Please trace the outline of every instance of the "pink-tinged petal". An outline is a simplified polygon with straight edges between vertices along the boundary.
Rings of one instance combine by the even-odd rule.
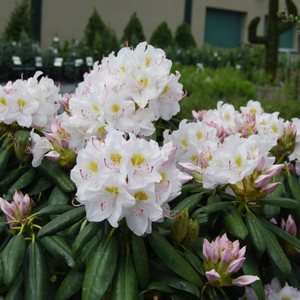
[[[292,235],[292,236],[296,236],[297,232],[297,227],[295,222],[292,218],[290,214],[289,216],[286,223],[286,227],[285,231]]]
[[[51,142],[57,142],[57,138],[56,135],[55,135],[52,133],[43,132],[44,136]]]
[[[6,216],[15,214],[16,210],[16,208],[14,204],[15,203],[10,203],[4,199],[0,197],[0,206],[2,211],[3,211]]]
[[[207,167],[208,166],[208,162],[204,155],[204,154],[199,146],[197,149],[197,157],[200,165],[204,167]]]
[[[55,151],[52,151],[48,152],[46,155],[45,153],[45,157],[46,157],[51,161],[58,161],[60,157],[59,153],[58,153]]]
[[[276,183],[271,183],[267,185],[262,189],[262,193],[268,194],[273,192],[277,187],[277,186],[281,184],[282,183],[278,182]]]
[[[31,202],[30,198],[28,194],[26,194],[23,199],[22,202],[19,207],[19,212],[20,210],[21,215],[26,215],[28,212],[29,206]]]
[[[250,284],[258,280],[260,280],[261,279],[257,276],[247,275],[243,275],[245,276],[241,276],[235,279],[233,279],[232,284],[234,285],[241,286],[245,286]]]
[[[16,190],[13,195],[13,199],[16,205],[19,206],[20,206],[23,201],[24,196],[23,194],[20,190]]]
[[[243,263],[246,258],[244,257],[240,257],[242,258],[239,258],[231,262],[228,267],[227,270],[228,273],[234,273],[238,271],[241,267]]]
[[[210,270],[212,271],[206,272],[205,273],[205,274],[208,280],[210,281],[214,281],[214,282],[219,280],[221,276],[215,271],[215,269]]]
[[[60,139],[59,143],[63,149],[68,149],[69,147],[69,142],[65,139]]]
[[[254,184],[255,187],[257,188],[261,188],[265,187],[268,183],[271,176],[267,175],[260,175],[256,180]]]
[[[221,261],[224,262],[224,260],[227,264],[233,257],[233,254],[230,248],[226,248],[221,254]]]
[[[201,173],[201,168],[198,167],[191,163],[178,163],[183,169],[185,171],[190,174]]]
[[[195,120],[196,118],[196,120],[199,119],[199,114],[194,110],[192,110],[192,114]]]
[[[165,166],[171,164],[173,160],[176,153],[176,148],[174,146],[174,142],[170,141],[172,142],[169,142],[162,147],[162,150],[161,148],[164,157],[164,161],[162,165]]]
[[[238,240],[237,240],[232,243],[233,247],[232,251],[233,255],[233,257],[237,258],[235,257],[237,257],[240,250],[240,245]]]
[[[206,239],[204,239],[203,246],[203,254],[204,260],[209,261],[209,252],[210,244],[208,240]]]
[[[237,259],[244,257],[246,250],[246,246],[245,246],[241,248],[238,253]]]
[[[268,168],[265,173],[265,175],[269,175],[271,177],[277,176],[280,172],[284,166],[284,164],[279,164],[277,165],[273,165]]]
[[[179,171],[177,175],[177,179],[181,185],[182,185],[188,182],[193,179],[193,177],[184,173]]]
[[[217,262],[219,258],[219,252],[214,242],[212,242],[209,249],[209,256],[214,263],[218,263]]]
[[[277,220],[276,222],[275,218],[271,218],[273,219],[269,220],[270,223],[276,225],[277,225]]]
[[[245,137],[248,137],[249,133],[248,129],[246,128],[245,127],[242,131],[242,135]]]

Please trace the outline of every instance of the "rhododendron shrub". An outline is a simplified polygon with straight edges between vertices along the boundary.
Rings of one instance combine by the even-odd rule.
[[[299,176],[299,119],[282,120],[279,112],[266,113],[259,102],[252,100],[239,109],[220,101],[212,111],[200,106],[191,112],[191,120],[178,120],[174,117],[180,110],[179,102],[185,95],[179,82],[180,74],[169,74],[172,63],[161,49],[157,49],[143,42],[134,49],[127,46],[95,63],[73,94],[60,94],[53,81],[38,71],[32,78],[10,82],[0,88],[0,237],[0,294],[6,299],[173,299],[299,299],[300,278],[299,253],[300,199]]]

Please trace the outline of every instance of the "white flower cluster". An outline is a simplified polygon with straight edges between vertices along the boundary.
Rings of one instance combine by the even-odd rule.
[[[113,227],[118,227],[118,222],[125,217],[128,227],[137,235],[151,232],[151,222],[156,221],[162,221],[164,216],[170,216],[170,209],[168,202],[180,194],[182,184],[190,180],[190,176],[185,175],[176,168],[175,164],[171,162],[175,152],[172,143],[166,144],[161,150],[156,142],[152,140],[139,139],[131,133],[129,140],[124,139],[122,131],[112,130],[107,135],[105,143],[92,136],[85,149],[79,151],[77,158],[77,165],[71,170],[71,178],[77,187],[77,200],[86,206],[87,220],[94,222],[100,222],[107,219]]]
[[[80,83],[73,97],[69,99],[70,123],[74,128],[80,131],[87,141],[92,135],[102,138],[106,133],[108,128],[112,128],[137,135],[142,136],[150,136],[155,130],[154,126],[152,122],[160,118],[168,120],[180,110],[178,102],[183,96],[182,85],[178,83],[179,73],[170,75],[171,61],[167,59],[163,50],[155,48],[145,42],[141,43],[133,50],[128,47],[122,48],[115,57],[114,52],[108,56],[103,58],[101,64],[95,63],[92,70],[84,75],[84,81]]]
[[[283,165],[277,168],[272,167],[276,157],[270,156],[270,150],[277,144],[277,140],[284,134],[284,123],[282,119],[278,119],[278,113],[268,114],[263,112],[259,102],[255,102],[251,100],[246,107],[241,107],[241,112],[236,111],[232,105],[219,102],[217,109],[198,113],[202,120],[197,122],[189,123],[184,119],[180,124],[178,130],[169,135],[169,130],[164,132],[165,143],[173,141],[177,151],[174,160],[196,179],[201,182],[205,188],[214,189],[219,185],[228,184],[235,184],[251,174],[256,170],[259,178],[255,178],[255,188],[265,188],[266,194],[277,186],[267,185],[269,177],[277,175]]]
[[[284,300],[282,299],[291,300],[300,300],[300,293],[297,288],[288,285],[287,281],[282,289],[279,279],[276,277],[274,278],[273,278],[270,284],[266,284],[264,287],[265,297],[266,300]],[[246,292],[244,296],[243,297],[239,297],[238,300],[258,300],[258,298],[254,290],[250,287],[246,287]]]
[[[3,122],[8,125],[12,124],[13,122],[17,122],[20,126],[29,127],[37,127],[49,129],[51,124],[55,119],[59,106],[58,101],[65,99],[59,95],[59,88],[55,86],[53,80],[43,76],[38,82],[38,78],[42,73],[41,71],[37,71],[33,77],[26,80],[16,80],[13,84],[10,80],[4,87],[0,86],[0,122]]]

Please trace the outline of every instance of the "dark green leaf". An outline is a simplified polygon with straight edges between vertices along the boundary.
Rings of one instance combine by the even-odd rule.
[[[27,249],[23,265],[23,274],[25,290],[26,295],[27,299],[42,300],[48,300],[49,284],[49,274],[46,257],[45,257],[41,247],[40,247],[38,243],[33,241],[34,242],[30,243]]]
[[[115,240],[113,236],[107,235],[100,243],[94,251],[88,262],[85,274],[83,283],[82,298],[84,300],[97,300],[102,298],[108,287],[113,277],[115,271],[117,259],[117,245]]]
[[[187,261],[171,246],[169,242],[164,239],[161,235],[156,232],[152,232],[152,234],[148,235],[148,239],[150,244],[153,249],[162,260],[170,269],[183,278],[200,287],[200,288],[204,285],[200,277],[197,273]]]
[[[1,255],[1,260],[3,272],[3,280],[4,284],[8,287],[13,283],[15,279],[18,275],[22,267],[22,264],[26,248],[25,240],[24,235],[21,234],[14,236],[9,242],[3,251]]]
[[[292,199],[282,198],[284,197],[270,198],[266,197],[262,199],[260,199],[260,202],[266,204],[280,207],[287,208],[298,208],[299,205],[298,202]]]
[[[80,272],[76,270],[72,269],[65,278],[59,287],[59,288],[56,293],[55,296],[54,300],[66,300],[73,296],[77,292],[81,289],[83,281],[84,276],[84,272]]]
[[[133,232],[132,235],[132,247],[133,259],[135,267],[136,272],[140,286],[141,289],[144,290],[146,289],[149,283],[149,269],[147,251],[145,246],[143,237],[139,236],[136,236]]]
[[[85,216],[85,206],[81,206],[81,207],[74,209],[71,210],[59,216],[55,219],[48,223],[39,231],[38,236],[40,238],[47,235],[52,235],[67,228],[76,223],[80,220]]]
[[[138,280],[135,271],[132,259],[129,255],[123,255],[121,258],[121,262],[119,268],[115,284],[113,287],[112,296],[111,300],[128,300],[137,299],[138,295]]]

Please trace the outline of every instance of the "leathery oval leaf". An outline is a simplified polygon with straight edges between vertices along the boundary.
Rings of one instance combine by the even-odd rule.
[[[83,229],[76,238],[74,243],[72,247],[72,253],[75,260],[77,259],[80,254],[80,253],[82,250],[86,245],[97,233],[102,227],[103,226],[103,222],[92,222],[85,226]]]
[[[263,229],[260,227],[262,226],[255,216],[251,211],[247,211],[246,214],[246,223],[251,241],[255,247],[260,253],[264,253],[266,249],[266,243]]]
[[[100,243],[95,249],[88,262],[83,282],[82,295],[82,300],[96,300],[101,299],[104,294],[109,286],[115,272],[116,265],[117,261],[117,245],[114,237],[110,235],[105,236]]]
[[[144,290],[146,289],[149,283],[149,268],[147,251],[145,246],[143,237],[139,236],[136,236],[133,232],[132,235],[132,245],[133,259],[135,267],[136,272],[140,286],[141,289]]]
[[[83,207],[76,208],[69,211],[59,216],[50,222],[48,223],[39,231],[38,236],[40,238],[47,235],[52,235],[69,227],[77,222],[85,216],[85,206],[81,206]]]
[[[132,259],[129,255],[123,255],[121,258],[120,266],[119,267],[117,276],[116,281],[113,287],[112,294],[112,300],[128,300],[137,299],[138,297],[138,280],[135,272],[134,265]]]
[[[72,256],[72,254],[71,247],[65,242],[63,238],[57,235],[52,235],[54,236],[46,236],[42,238],[41,239],[41,240],[43,244],[50,253],[55,257],[57,257],[63,260],[68,266],[72,268],[74,266],[75,262]]]
[[[1,259],[3,274],[3,280],[4,284],[8,287],[12,284],[18,275],[22,267],[23,260],[26,248],[25,239],[22,233],[18,235],[15,235],[9,242],[6,246],[1,255]]]
[[[188,281],[200,287],[200,288],[204,285],[200,277],[190,264],[174,249],[166,239],[156,232],[152,232],[152,234],[148,235],[148,239],[151,246],[156,253],[169,268],[177,274]]]
[[[26,251],[23,266],[23,277],[25,289],[25,292],[27,299],[44,300],[48,300],[49,288],[49,274],[47,262],[46,258],[40,245],[35,241],[31,242]]]
[[[64,300],[68,299],[73,296],[76,292],[80,290],[82,286],[84,276],[84,272],[82,272],[72,269],[65,278],[59,287],[55,295],[55,296],[54,300]]]

